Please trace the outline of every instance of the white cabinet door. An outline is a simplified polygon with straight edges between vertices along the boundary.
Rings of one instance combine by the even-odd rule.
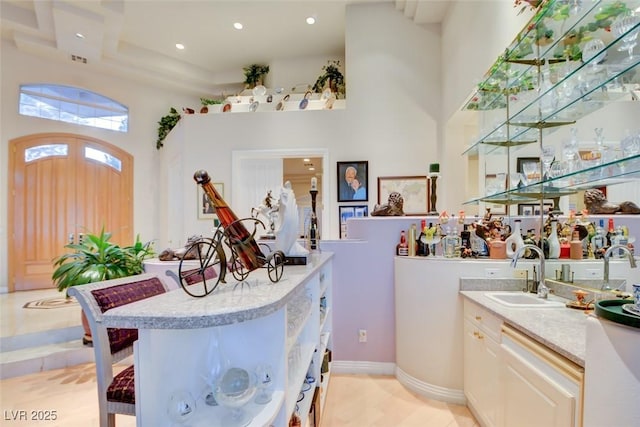
[[[486,334],[470,321],[465,319],[464,356],[464,392],[469,402],[473,407],[483,426],[490,427],[499,427],[500,401],[500,349],[499,344],[490,338]]]
[[[503,417],[504,426],[533,427],[573,427],[576,422],[575,418],[578,396],[576,388],[562,384],[546,372],[542,371],[532,358],[524,356],[504,345],[505,339],[503,336],[502,354],[503,362],[501,375],[502,379],[504,408]]]

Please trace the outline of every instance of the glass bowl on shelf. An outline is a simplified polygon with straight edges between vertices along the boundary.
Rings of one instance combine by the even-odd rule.
[[[254,374],[244,369],[236,367],[231,367],[222,376],[214,388],[214,395],[217,402],[221,405],[231,410],[222,420],[222,424],[226,427],[243,427],[249,424],[253,418],[250,413],[243,408],[248,402],[252,400],[256,392],[256,380]]]

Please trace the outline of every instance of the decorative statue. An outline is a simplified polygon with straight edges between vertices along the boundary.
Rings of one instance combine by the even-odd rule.
[[[403,205],[404,201],[402,195],[397,192],[392,192],[389,196],[387,204],[380,205],[376,204],[371,214],[373,216],[404,216]]]
[[[254,218],[258,218],[259,215],[263,215],[267,219],[268,223],[268,231],[266,235],[261,238],[274,239],[275,237],[274,233],[275,229],[275,224],[279,208],[279,204],[277,200],[272,197],[272,192],[273,191],[269,190],[262,204],[261,204],[256,208],[251,208],[251,216]]]
[[[171,261],[183,259],[188,260],[198,259],[196,248],[196,246],[190,247],[195,243],[201,240],[203,236],[198,236],[194,235],[194,236],[189,237],[184,247],[177,249],[173,250],[169,248],[162,251],[159,255],[159,261]]]
[[[275,245],[275,250],[281,250],[286,256],[304,256],[310,252],[297,241],[299,234],[299,220],[298,209],[295,195],[291,187],[291,184],[288,180],[281,188],[278,204],[278,225],[275,231],[276,236]]]
[[[607,201],[603,192],[597,189],[590,189],[585,191],[584,196],[584,202],[589,214],[610,214],[614,213],[633,214],[640,214],[640,208],[634,203],[630,201],[622,202],[618,204]]]

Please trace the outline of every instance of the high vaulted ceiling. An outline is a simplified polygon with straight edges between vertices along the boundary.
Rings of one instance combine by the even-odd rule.
[[[356,3],[379,3],[387,0],[98,0],[0,0],[1,36],[16,45],[21,51],[56,61],[76,61],[79,65],[97,69],[111,74],[169,85],[195,93],[215,93],[240,84],[244,78],[241,68],[248,65],[295,58],[325,56],[345,56],[345,5]],[[419,25],[441,22],[448,5],[448,0],[395,0],[395,8]],[[317,20],[313,26],[304,21],[310,15]],[[241,22],[245,28],[239,31],[233,28],[235,22]],[[185,50],[175,49],[176,42],[185,45]]]

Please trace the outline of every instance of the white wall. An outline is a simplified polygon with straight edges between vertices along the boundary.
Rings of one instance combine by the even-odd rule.
[[[1,73],[0,172],[0,255],[0,292],[7,291],[7,263],[8,251],[13,249],[7,222],[8,145],[11,139],[30,134],[50,132],[66,132],[86,135],[106,141],[132,154],[134,158],[134,235],[139,233],[143,241],[157,239],[159,226],[159,213],[156,208],[156,201],[163,190],[156,180],[158,168],[159,154],[155,147],[157,136],[157,121],[168,112],[170,107],[193,104],[195,99],[177,93],[124,80],[101,74],[99,69],[75,63],[61,63],[43,60],[20,52],[10,43],[3,40],[1,54]],[[123,133],[104,130],[18,115],[19,85],[26,83],[51,83],[81,87],[107,96],[127,106],[130,114],[129,133]]]

